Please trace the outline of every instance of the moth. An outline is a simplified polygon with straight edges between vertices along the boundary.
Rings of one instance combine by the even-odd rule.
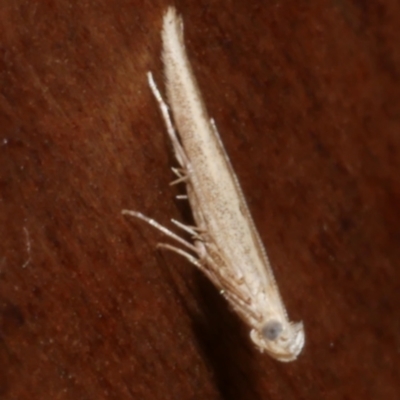
[[[188,199],[196,226],[189,226],[172,219],[173,224],[191,236],[192,241],[186,240],[154,220],[137,211],[123,210],[123,214],[138,218],[148,223],[175,241],[177,245],[163,243],[158,246],[178,253],[204,273],[226,299],[232,308],[251,329],[250,334],[251,339],[261,352],[266,351],[275,359],[285,362],[295,360],[304,346],[305,336],[302,322],[294,323],[290,322],[264,248],[251,216],[238,181],[213,120],[209,118],[187,56],[183,36],[183,24],[174,7],[169,7],[163,17],[162,40],[162,54],[168,103],[172,111],[162,97],[149,71],[148,78],[149,85],[160,108],[179,168],[172,168],[177,179],[170,184],[185,182]]]

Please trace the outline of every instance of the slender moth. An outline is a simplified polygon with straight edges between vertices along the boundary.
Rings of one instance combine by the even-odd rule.
[[[305,338],[302,322],[294,323],[290,322],[279,292],[266,252],[253,222],[237,178],[223,145],[213,120],[209,118],[204,105],[186,53],[183,36],[183,23],[173,7],[169,7],[163,18],[162,39],[163,50],[162,55],[166,80],[166,89],[168,102],[171,106],[173,121],[168,106],[163,99],[149,71],[148,76],[149,85],[158,103],[180,168],[172,168],[177,177],[173,184],[185,181],[187,193],[185,197],[189,201],[196,226],[188,226],[172,219],[173,224],[192,236],[192,242],[187,241],[154,220],[137,211],[123,210],[122,213],[143,220],[177,242],[181,247],[163,243],[157,246],[177,252],[201,270],[207,276],[251,330],[250,337],[261,352],[266,351],[274,358],[281,361],[294,361],[304,346]]]

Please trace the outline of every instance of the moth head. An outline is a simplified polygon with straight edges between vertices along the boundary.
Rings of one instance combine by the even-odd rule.
[[[295,360],[303,348],[305,341],[305,337],[303,323],[289,323],[280,321],[277,319],[270,319],[263,324],[259,329],[254,329],[249,333],[252,340],[258,347],[261,352],[266,351],[274,358],[283,362],[287,362]]]

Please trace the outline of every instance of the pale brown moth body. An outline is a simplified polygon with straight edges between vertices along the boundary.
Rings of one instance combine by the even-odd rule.
[[[191,234],[194,244],[188,242],[155,221],[138,212],[124,210],[123,213],[142,219],[155,227],[184,246],[186,250],[167,244],[159,245],[181,254],[200,269],[209,278],[238,314],[251,329],[250,336],[261,352],[266,351],[273,357],[281,361],[292,361],[297,357],[303,347],[305,339],[302,323],[293,323],[289,321],[264,248],[254,225],[237,179],[213,121],[208,116],[186,54],[183,38],[183,25],[174,8],[170,7],[164,16],[162,33],[163,49],[162,55],[166,80],[167,97],[172,111],[174,124],[172,123],[168,108],[154,82],[151,73],[148,74],[149,83],[161,109],[180,169],[173,169],[178,178],[174,183],[185,181],[187,194],[196,224],[195,228],[173,221],[177,226]]]

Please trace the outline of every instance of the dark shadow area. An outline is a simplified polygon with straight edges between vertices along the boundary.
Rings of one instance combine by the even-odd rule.
[[[193,320],[193,328],[196,333],[199,344],[214,371],[216,384],[225,400],[237,400],[258,399],[259,397],[255,391],[256,385],[251,375],[243,371],[254,369],[250,366],[254,361],[254,355],[251,349],[252,345],[247,335],[248,327],[231,311],[227,302],[218,292],[214,286],[198,271],[198,287],[201,306],[205,316],[203,321]]]

